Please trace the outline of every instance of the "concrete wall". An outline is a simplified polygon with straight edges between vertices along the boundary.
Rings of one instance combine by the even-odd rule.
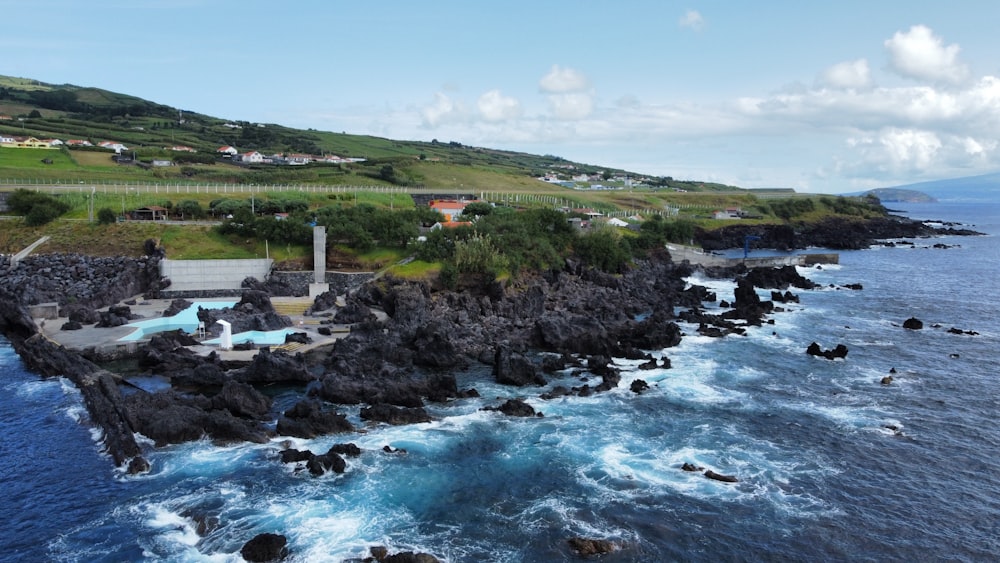
[[[244,278],[253,277],[259,280],[267,280],[274,260],[268,259],[195,260],[171,260],[165,259],[160,261],[160,275],[171,280],[171,285],[167,290],[172,292],[240,289]]]

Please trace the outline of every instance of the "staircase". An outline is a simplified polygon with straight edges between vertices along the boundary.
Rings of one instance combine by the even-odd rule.
[[[282,315],[293,317],[301,317],[306,310],[313,304],[313,299],[306,297],[272,297],[271,302],[276,312]]]

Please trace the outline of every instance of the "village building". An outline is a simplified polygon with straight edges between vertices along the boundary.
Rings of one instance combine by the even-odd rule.
[[[239,154],[237,149],[234,147],[226,145],[228,146],[222,146],[217,149],[216,152],[223,155],[224,158],[230,158]]]
[[[167,219],[168,211],[166,208],[158,206],[149,206],[136,209],[132,214],[132,217],[137,220],[150,220],[154,221],[165,220]]]
[[[441,213],[445,218],[445,222],[450,222],[461,216],[466,206],[475,201],[455,200],[431,200],[429,207]]]

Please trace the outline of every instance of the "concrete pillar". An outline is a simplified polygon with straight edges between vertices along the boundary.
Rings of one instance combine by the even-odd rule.
[[[321,294],[329,290],[329,284],[325,283],[326,273],[326,231],[324,226],[315,226],[313,229],[313,246],[314,268],[314,281],[309,288],[309,296],[314,299]]]
[[[326,261],[326,231],[324,226],[315,226],[313,229],[313,245],[314,267],[314,283],[325,283]]]

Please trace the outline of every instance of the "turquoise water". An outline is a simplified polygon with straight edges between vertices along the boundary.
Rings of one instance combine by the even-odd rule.
[[[270,331],[248,331],[235,334],[232,335],[232,344],[238,344],[251,342],[257,345],[280,345],[285,343],[285,335],[298,332],[296,329],[287,328],[285,329]],[[211,345],[220,345],[220,338],[213,339],[205,340],[202,344]]]
[[[125,325],[137,329],[126,336],[119,339],[119,341],[128,342],[141,340],[147,338],[155,333],[180,329],[192,334],[198,327],[197,313],[199,308],[208,309],[215,309],[230,308],[236,305],[236,301],[204,301],[194,303],[186,309],[173,316],[150,319]]]

